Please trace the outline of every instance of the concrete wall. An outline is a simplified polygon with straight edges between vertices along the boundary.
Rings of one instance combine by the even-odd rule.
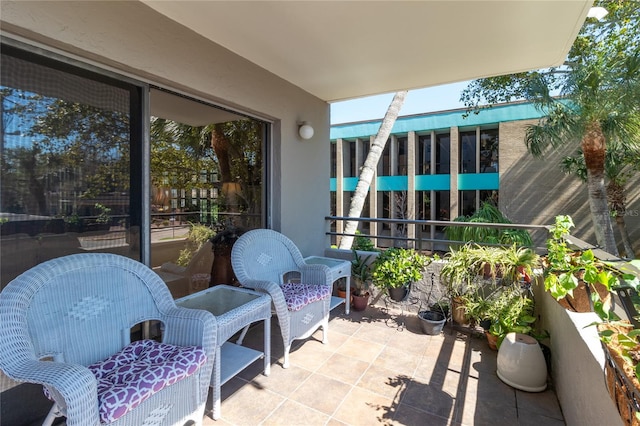
[[[329,104],[304,91],[161,15],[139,2],[45,2],[1,1],[0,23],[3,35],[48,49],[154,84],[221,105],[252,114],[273,123],[271,208],[270,217],[273,227],[288,235],[300,248],[305,255],[321,254],[328,241],[324,216],[329,215]],[[297,121],[310,121],[315,129],[314,138],[303,142],[297,135]]]
[[[595,313],[575,313],[565,310],[544,290],[540,277],[536,290],[536,309],[539,315],[536,325],[541,330],[548,330],[550,334],[551,364],[551,374],[556,393],[562,408],[567,426],[590,425],[598,425],[617,426],[623,424],[605,385],[604,372],[604,353],[595,326],[588,325],[599,319]]]

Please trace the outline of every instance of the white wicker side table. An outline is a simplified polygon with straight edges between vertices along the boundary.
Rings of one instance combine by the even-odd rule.
[[[230,379],[259,358],[264,358],[264,367],[263,374],[267,377],[270,373],[270,335],[271,299],[269,295],[247,289],[225,285],[218,285],[176,300],[176,305],[188,308],[207,310],[216,316],[217,324],[217,343],[216,356],[210,385],[213,390],[212,419],[217,420],[220,416],[221,395],[220,387]],[[260,320],[264,320],[264,352],[241,346],[242,340],[249,325]],[[236,344],[226,341],[241,329],[245,329]]]
[[[343,277],[346,278],[346,295],[345,299],[333,296],[332,297],[330,308],[331,310],[341,303],[345,303],[345,314],[349,314],[350,310],[350,290],[351,268],[351,262],[347,260],[317,256],[310,256],[303,259],[308,264],[323,264],[328,266],[332,275],[332,281],[334,282],[338,279]]]

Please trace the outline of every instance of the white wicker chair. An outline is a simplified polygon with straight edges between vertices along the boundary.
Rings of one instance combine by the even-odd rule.
[[[270,294],[278,319],[284,345],[284,368],[289,368],[289,354],[293,340],[308,338],[320,326],[323,330],[323,343],[327,342],[328,323],[330,308],[330,296],[332,285],[329,266],[317,264],[311,265],[305,263],[299,250],[294,243],[282,234],[269,229],[258,229],[246,232],[235,243],[232,250],[232,265],[237,279],[243,286],[265,292]],[[296,310],[291,308],[291,292],[305,291],[304,287],[318,289],[318,300],[313,301]],[[290,285],[283,283],[285,275],[291,272],[300,273],[300,285]]]
[[[199,346],[205,351],[207,361],[191,375],[165,387],[109,425],[151,425],[202,424],[215,353],[216,320],[213,315],[205,311],[177,307],[167,287],[157,274],[141,263],[119,255],[94,253],[69,255],[42,263],[25,272],[10,282],[0,295],[0,367],[10,378],[22,382],[42,384],[56,402],[45,423],[51,423],[57,415],[67,416],[66,425],[101,425],[96,376],[86,367],[119,352],[130,343],[131,327],[147,320],[158,320],[164,324],[163,343],[184,347]]]

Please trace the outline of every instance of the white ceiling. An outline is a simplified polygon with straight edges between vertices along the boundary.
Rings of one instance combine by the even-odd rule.
[[[329,102],[406,89],[419,88],[558,65],[562,63],[592,4],[589,0],[415,1],[173,1],[141,0],[146,4],[164,15],[322,99]]]

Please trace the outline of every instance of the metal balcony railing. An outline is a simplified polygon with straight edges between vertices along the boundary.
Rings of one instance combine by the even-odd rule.
[[[330,229],[326,234],[331,236],[332,244],[336,243],[339,237],[347,235],[365,237],[371,239],[376,246],[383,248],[394,246],[412,247],[418,250],[447,251],[450,246],[465,244],[470,241],[449,240],[445,236],[444,227],[463,226],[505,229],[521,229],[529,231],[533,242],[533,249],[539,253],[546,251],[544,243],[548,235],[548,225],[469,222],[460,222],[436,220],[426,220],[369,218],[363,217],[357,218],[338,216],[326,216],[324,220],[329,221]],[[358,228],[362,231],[358,234],[346,234],[341,230],[345,222],[352,220],[363,223]],[[372,222],[382,224],[382,230],[374,234],[362,230],[371,228]],[[504,246],[504,244],[494,244],[477,241],[479,245],[496,246]]]

